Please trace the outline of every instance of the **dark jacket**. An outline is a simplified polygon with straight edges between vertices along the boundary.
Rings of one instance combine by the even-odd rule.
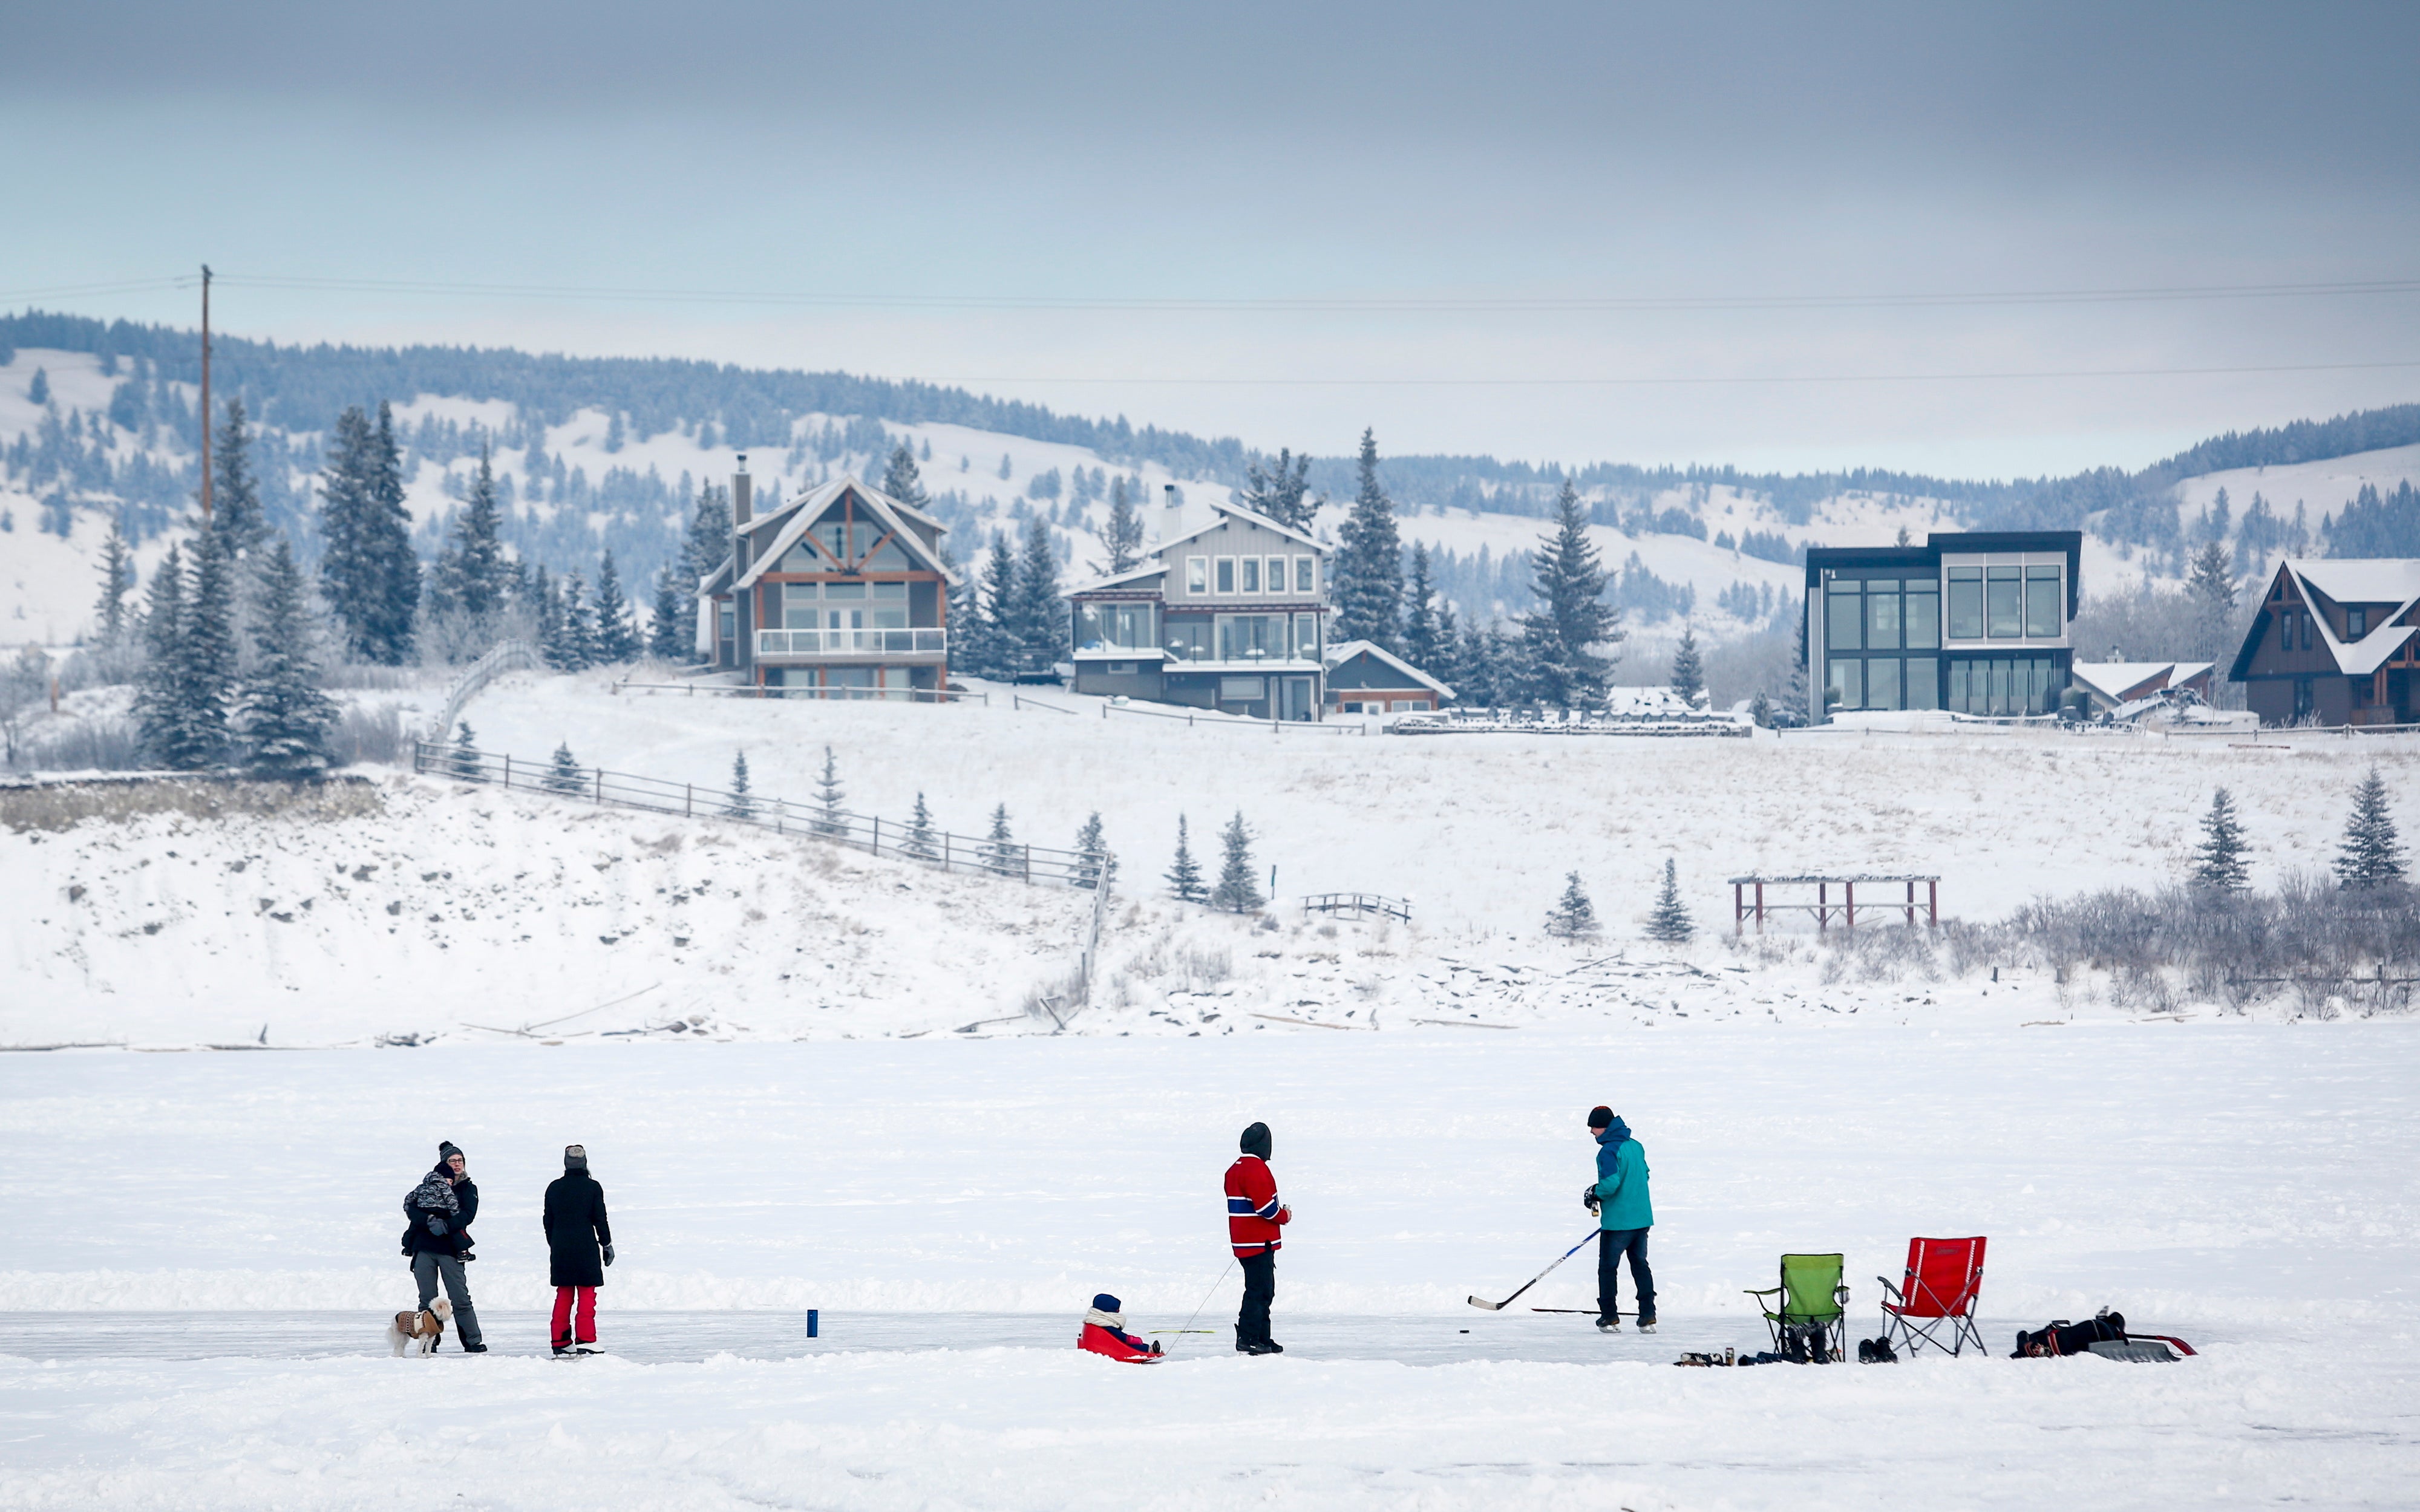
[[[546,1189],[542,1221],[551,1254],[551,1285],[601,1287],[603,1267],[600,1246],[613,1243],[605,1201],[600,1185],[584,1170],[568,1170]]]
[[[450,1170],[442,1165],[427,1174],[406,1198],[403,1206],[409,1226],[401,1241],[408,1254],[429,1253],[449,1257],[459,1256],[471,1243],[463,1232],[475,1214],[478,1200],[475,1185],[467,1180],[455,1184]]]

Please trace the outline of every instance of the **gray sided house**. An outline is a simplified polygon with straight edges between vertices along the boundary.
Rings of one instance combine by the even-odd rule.
[[[1329,612],[1326,549],[1311,537],[1239,506],[1218,503],[1162,512],[1158,538],[1134,568],[1070,592],[1075,691],[1206,708],[1269,719],[1317,720],[1326,702],[1325,621]]]
[[[1835,713],[1944,709],[1978,716],[2015,717],[2054,714],[2071,679],[2070,625],[2080,602],[2081,532],[1932,532],[1922,545],[1808,550],[1806,571],[1810,718],[1821,723]]]
[[[1452,696],[1452,687],[1369,640],[1350,640],[1332,645],[1327,652],[1329,710],[1346,714],[1425,713],[1434,711]]]
[[[2285,560],[2271,581],[2229,671],[2231,680],[2246,684],[2246,703],[2264,724],[2387,725],[2420,721],[2420,560],[2405,559]]]
[[[757,686],[810,697],[932,698],[947,686],[949,588],[957,575],[941,561],[941,523],[845,474],[763,515],[755,514],[744,458],[731,488],[735,528],[734,553],[700,582],[699,648],[718,671],[742,671]]]

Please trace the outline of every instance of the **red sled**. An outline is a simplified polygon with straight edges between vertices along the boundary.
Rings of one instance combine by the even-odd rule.
[[[1079,1332],[1078,1348],[1123,1363],[1158,1364],[1166,1356],[1153,1352],[1150,1346],[1129,1335],[1098,1324],[1085,1323]]]

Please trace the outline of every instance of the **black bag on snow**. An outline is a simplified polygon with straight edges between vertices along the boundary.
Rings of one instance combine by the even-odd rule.
[[[2092,1343],[2122,1341],[2126,1338],[2124,1315],[2106,1311],[2095,1319],[2077,1324],[2059,1319],[2037,1331],[2020,1331],[2011,1358],[2061,1356],[2084,1353]]]

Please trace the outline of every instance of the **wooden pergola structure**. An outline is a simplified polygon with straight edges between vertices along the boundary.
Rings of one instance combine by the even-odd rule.
[[[1899,874],[1807,875],[1744,876],[1728,879],[1734,889],[1734,934],[1744,933],[1745,921],[1752,917],[1762,933],[1769,914],[1804,911],[1813,915],[1820,933],[1837,917],[1849,928],[1855,928],[1860,906],[1855,890],[1859,885],[1904,887],[1902,898],[1873,897],[1862,905],[1869,915],[1879,910],[1902,914],[1905,924],[1913,928],[1920,909],[1927,927],[1938,927],[1938,875]],[[1814,888],[1814,899],[1769,900],[1767,888]],[[1919,900],[1916,889],[1921,883],[1926,890]]]

